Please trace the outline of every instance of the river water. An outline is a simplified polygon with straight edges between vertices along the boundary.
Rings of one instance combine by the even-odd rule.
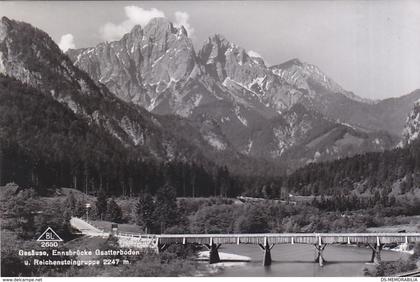
[[[313,262],[316,254],[315,247],[311,245],[287,244],[275,245],[271,252],[273,262],[271,266],[265,268],[262,264],[263,252],[257,245],[222,245],[218,251],[250,257],[252,262],[232,263],[215,274],[217,276],[307,276],[311,277],[320,276],[363,276],[363,268],[373,269],[373,265],[369,262],[372,254],[370,248],[341,245],[327,245],[323,253],[323,257],[327,261],[322,268],[318,264]],[[392,261],[407,256],[407,254],[393,251],[382,250],[381,254],[384,261]]]

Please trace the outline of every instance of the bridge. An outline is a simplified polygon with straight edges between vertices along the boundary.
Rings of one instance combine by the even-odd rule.
[[[170,234],[152,235],[156,240],[156,244],[159,251],[162,251],[171,244],[198,244],[206,246],[209,251],[209,264],[220,262],[218,250],[222,244],[254,244],[259,246],[264,253],[263,258],[263,266],[271,265],[271,251],[276,244],[311,244],[315,247],[317,254],[315,261],[322,267],[325,261],[323,254],[324,250],[328,244],[363,244],[369,246],[372,251],[370,262],[378,264],[381,260],[381,252],[385,244],[404,244],[408,245],[409,243],[420,242],[420,233],[279,233],[277,234],[271,233],[265,234]]]
[[[275,245],[284,244],[309,244],[314,245],[317,255],[315,260],[320,266],[324,265],[325,260],[323,252],[328,244],[360,244],[369,246],[373,252],[369,262],[378,263],[381,261],[381,252],[385,244],[406,244],[420,242],[420,233],[294,233],[238,234],[163,234],[155,235],[151,234],[125,233],[114,230],[111,233],[119,238],[121,247],[127,247],[134,246],[140,248],[154,248],[159,251],[164,251],[170,244],[193,244],[204,245],[209,251],[209,264],[220,262],[218,250],[222,244],[251,244],[258,245],[263,252],[263,266],[271,265],[271,251]],[[108,237],[110,233],[98,229],[93,226],[82,219],[73,217],[70,222],[74,228],[80,230],[82,234],[93,236]]]

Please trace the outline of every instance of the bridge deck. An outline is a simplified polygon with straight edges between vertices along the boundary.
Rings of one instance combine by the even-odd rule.
[[[211,244],[211,243],[220,244],[307,244],[321,244],[344,243],[352,244],[355,243],[385,244],[392,243],[403,243],[420,242],[420,233],[277,233],[279,234],[272,233],[262,234],[168,234],[154,235],[159,239],[159,243],[178,243],[183,244],[188,243]]]

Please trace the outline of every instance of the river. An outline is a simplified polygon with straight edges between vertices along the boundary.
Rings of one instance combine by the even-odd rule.
[[[271,266],[265,268],[262,264],[263,252],[257,245],[221,245],[220,252],[235,254],[251,258],[251,262],[229,263],[227,267],[222,267],[214,276],[307,276],[311,277],[320,276],[363,276],[363,268],[373,268],[373,264],[367,263],[371,257],[371,250],[364,247],[360,247],[341,245],[328,245],[324,251],[323,256],[327,262],[322,268],[316,263],[313,262],[315,257],[315,247],[311,245],[287,244],[274,246],[271,252],[273,262]],[[383,250],[381,254],[384,261],[392,261],[407,256],[407,254],[393,251]]]

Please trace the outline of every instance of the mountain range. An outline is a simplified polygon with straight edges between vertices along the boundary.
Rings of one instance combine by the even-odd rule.
[[[219,151],[229,144],[238,152],[250,157],[286,163],[292,168],[309,162],[335,159],[369,151],[380,151],[394,147],[400,139],[405,123],[405,119],[413,104],[420,96],[418,91],[399,98],[374,101],[362,98],[344,89],[315,66],[296,59],[273,66],[267,66],[262,58],[249,55],[245,49],[230,42],[218,33],[208,38],[197,53],[184,27],[175,27],[167,18],[155,18],[144,27],[136,26],[119,41],[101,43],[94,47],[67,51],[75,66],[85,71],[96,81],[105,85],[118,97],[160,115],[177,115],[196,122],[198,127],[206,121],[216,125],[220,130],[204,137]],[[202,128],[197,129],[201,132],[207,132]]]
[[[419,91],[397,98],[375,101],[364,99],[342,88],[315,66],[295,59],[275,66],[267,66],[262,58],[249,55],[246,50],[230,42],[221,35],[211,36],[197,53],[184,27],[176,27],[165,18],[152,19],[144,28],[136,26],[119,41],[101,43],[94,47],[68,51],[65,55],[46,33],[28,24],[3,17],[0,23],[0,73],[14,78],[38,90],[64,105],[88,124],[99,128],[111,136],[124,147],[133,149],[141,159],[149,159],[161,162],[179,161],[223,165],[238,173],[249,174],[261,172],[282,173],[284,168],[290,171],[309,162],[316,162],[345,157],[369,151],[381,151],[392,148],[401,140],[406,118],[416,100],[420,98]]]
[[[180,118],[163,116],[150,113],[142,107],[124,101],[114,95],[103,85],[95,82],[83,71],[77,68],[46,33],[25,23],[11,20],[3,17],[0,24],[0,73],[14,78],[41,91],[66,106],[83,119],[89,124],[94,124],[113,136],[125,147],[131,147],[137,151],[139,158],[161,161],[179,161],[207,163],[211,163],[220,159],[225,164],[237,165],[246,168],[247,158],[238,153],[225,144],[223,154],[208,143],[204,135],[197,131],[193,122]],[[207,134],[211,134],[211,130],[217,131],[217,128],[209,124]]]

